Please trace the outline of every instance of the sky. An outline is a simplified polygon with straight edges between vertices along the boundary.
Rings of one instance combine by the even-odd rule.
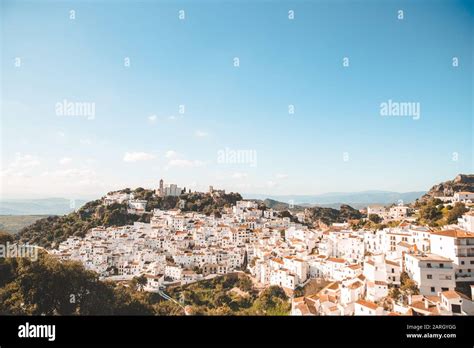
[[[473,88],[474,6],[472,1],[339,1],[209,1],[1,1],[1,10],[1,195],[5,198],[74,197],[100,197],[108,191],[128,187],[156,188],[160,179],[196,190],[206,190],[209,185],[235,192],[273,195],[384,190],[401,192],[427,190],[434,184],[454,178],[458,173],[473,173]],[[382,111],[382,105],[389,106],[388,114]]]

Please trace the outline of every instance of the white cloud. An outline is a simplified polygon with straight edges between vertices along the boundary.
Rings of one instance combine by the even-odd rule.
[[[278,173],[280,174],[277,174],[274,176],[278,179],[284,179],[288,178],[288,175],[286,174]]]
[[[124,154],[123,161],[127,162],[131,162],[144,161],[151,160],[155,158],[156,157],[152,154],[143,152],[127,152]]]
[[[248,174],[247,173],[235,172],[237,173],[233,173],[232,176],[233,179],[243,179],[248,177]]]
[[[90,145],[92,144],[92,140],[88,138],[82,138],[84,139],[80,139],[80,143],[83,145]]]
[[[44,161],[33,154],[16,153],[10,162],[2,163],[1,180],[0,190],[2,195],[13,197],[23,197],[27,198],[38,197],[50,197],[54,196],[63,197],[68,197],[76,195],[95,195],[99,192],[106,192],[111,188],[116,187],[114,178],[107,177],[106,180],[99,178],[95,171],[86,167],[78,168],[60,167],[59,163],[69,163],[69,157],[58,158],[50,163],[53,165],[56,164],[55,168],[44,169],[45,165],[51,164],[47,161]]]
[[[157,115],[150,115],[148,118],[149,122],[151,123],[155,123],[157,119]]]
[[[76,179],[78,184],[82,184],[91,182],[95,181],[96,175],[96,171],[89,169],[82,169],[73,168],[69,169],[64,169],[52,171],[47,171],[40,174],[45,177],[48,177],[60,179],[72,179],[72,178]]]
[[[15,153],[15,159],[6,166],[6,169],[1,172],[2,176],[24,176],[26,171],[31,169],[40,165],[40,162],[38,158],[32,155],[26,154],[24,155],[20,153]]]
[[[177,152],[176,152],[172,150],[168,150],[165,154],[165,157],[169,159],[176,158],[177,156]]]
[[[204,162],[197,160],[190,160],[186,159],[180,154],[173,150],[169,150],[165,153],[165,157],[169,160],[165,168],[167,170],[172,167],[187,168],[194,168],[204,166],[205,164]]]
[[[208,135],[208,133],[200,130],[197,130],[195,133],[196,136],[199,137],[207,137]]]
[[[20,153],[16,153],[15,158],[15,159],[11,164],[10,166],[16,168],[29,168],[34,167],[40,165],[40,162],[38,158],[32,155],[27,154],[23,155]]]
[[[71,163],[72,161],[72,159],[68,157],[64,157],[60,159],[59,162],[61,165],[65,165]]]
[[[58,131],[57,134],[59,137],[64,138],[65,137],[65,133],[61,131]]]
[[[277,184],[277,183],[273,181],[269,180],[271,181],[267,181],[266,185],[268,186],[266,187],[272,188],[278,185]]]
[[[204,162],[196,160],[177,159],[173,159],[168,162],[167,167],[192,168],[204,166]]]

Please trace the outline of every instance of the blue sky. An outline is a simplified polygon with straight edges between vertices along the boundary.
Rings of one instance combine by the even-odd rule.
[[[283,194],[314,194],[338,191],[382,190],[403,191],[426,190],[434,184],[453,178],[457,173],[473,173],[473,39],[474,9],[471,1],[202,1],[4,1],[1,6],[2,195],[9,198],[42,197],[84,197],[99,196],[112,189],[156,186],[159,179],[200,190],[210,185],[244,193]],[[380,115],[380,104],[388,101],[420,103],[420,118]],[[56,104],[65,101],[95,103],[95,117],[56,115]],[[217,153],[225,149],[256,152],[257,163],[219,163]],[[185,20],[178,19],[180,9],[185,11]],[[294,105],[295,114],[288,114],[288,105]],[[349,67],[343,67],[343,57],[349,58]],[[458,58],[459,66],[452,67],[453,56]],[[404,11],[403,21],[397,18],[399,9]],[[130,58],[130,67],[123,66],[125,57]],[[240,67],[234,67],[234,57],[239,57]],[[288,18],[288,10],[294,10],[294,20]],[[75,10],[75,19],[70,19],[70,10]],[[184,114],[179,113],[179,105],[184,105]]]

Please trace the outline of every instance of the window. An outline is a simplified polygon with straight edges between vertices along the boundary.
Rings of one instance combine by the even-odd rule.
[[[432,279],[432,275],[430,274],[428,274],[427,277],[427,279]]]
[[[454,304],[450,307],[452,308],[452,312],[455,313],[461,313],[461,306],[459,305]]]
[[[439,266],[440,268],[444,268],[444,264],[440,263]]]
[[[432,267],[431,263],[427,263],[427,268],[431,268]]]
[[[431,287],[430,290],[431,292],[435,292],[435,287]]]
[[[466,263],[463,261],[461,261],[461,265],[464,265]]]
[[[441,291],[445,292],[443,291],[449,291],[449,288],[442,287],[444,288],[441,288]]]

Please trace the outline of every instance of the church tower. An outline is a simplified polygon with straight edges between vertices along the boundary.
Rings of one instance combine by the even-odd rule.
[[[155,194],[158,196],[162,197],[164,194],[164,183],[163,179],[160,179],[159,184],[159,189],[155,190]]]

